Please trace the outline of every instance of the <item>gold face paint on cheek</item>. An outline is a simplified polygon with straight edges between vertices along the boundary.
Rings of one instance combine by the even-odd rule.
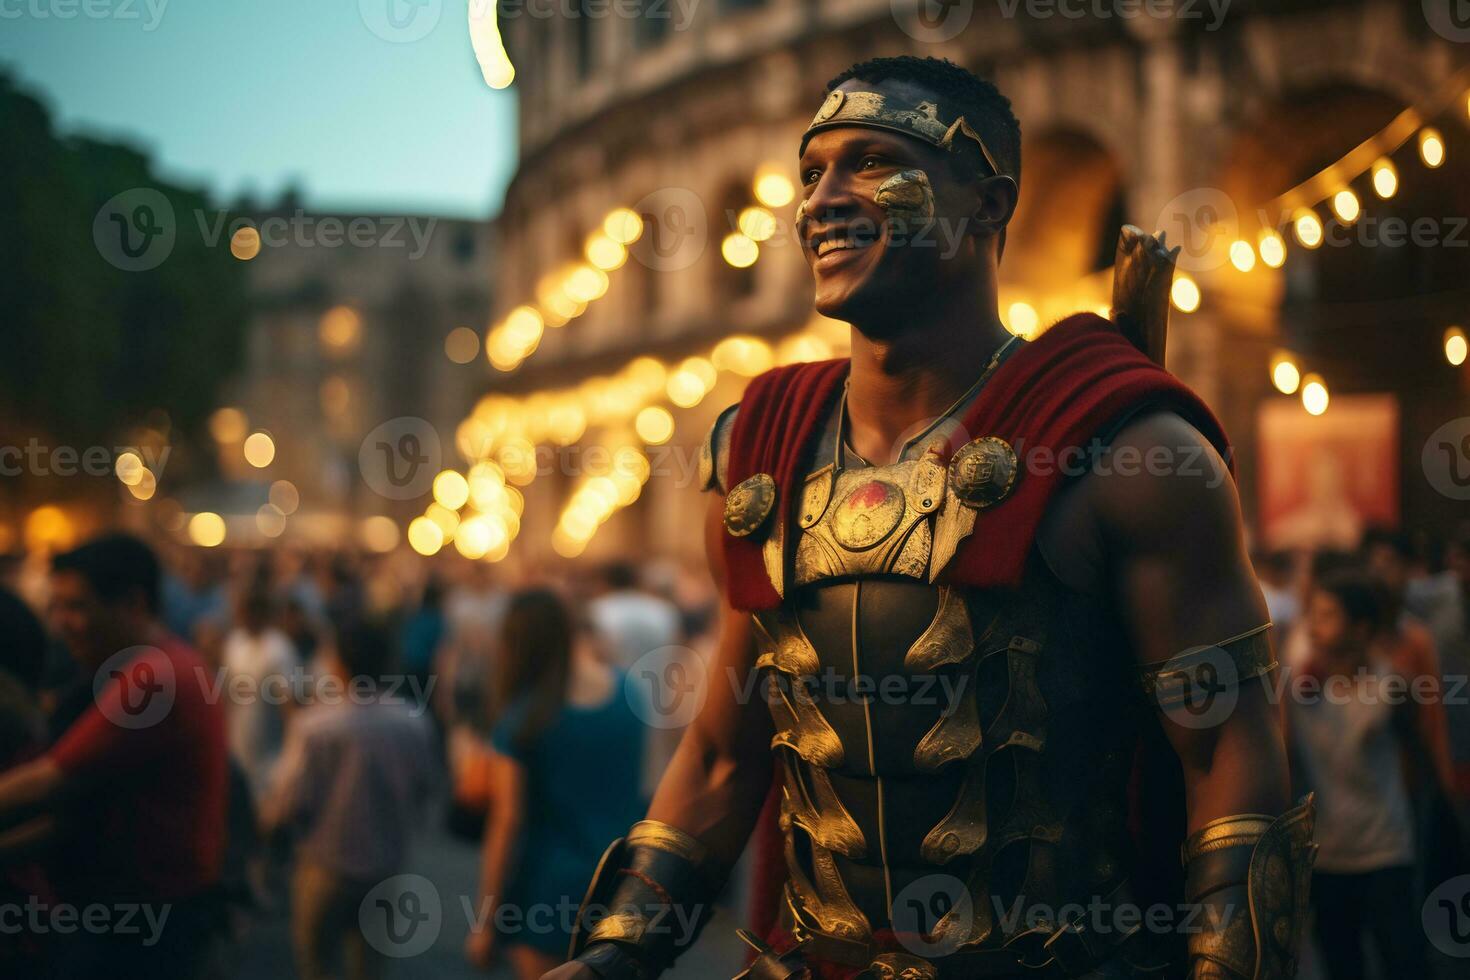
[[[935,219],[935,203],[932,187],[926,172],[920,169],[907,169],[899,172],[881,183],[874,194],[875,202],[896,222],[913,227],[924,225]]]

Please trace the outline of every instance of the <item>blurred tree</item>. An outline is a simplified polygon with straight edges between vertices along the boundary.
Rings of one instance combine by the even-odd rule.
[[[132,426],[167,415],[175,435],[201,432],[220,383],[239,364],[247,311],[246,271],[231,254],[228,216],[212,208],[203,193],[158,179],[146,156],[130,148],[86,138],[60,138],[45,105],[0,75],[0,253],[0,337],[0,434],[8,444],[34,436],[60,444],[109,445]],[[100,213],[118,194],[125,194],[120,210],[125,217],[137,211],[134,200],[150,188],[165,197],[173,212],[147,216],[172,225],[173,245],[156,267],[134,272],[118,267],[116,247],[104,247],[106,235],[122,233],[103,216],[100,243],[93,235]]]

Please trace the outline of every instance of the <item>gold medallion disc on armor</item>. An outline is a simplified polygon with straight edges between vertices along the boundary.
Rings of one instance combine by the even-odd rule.
[[[950,485],[957,498],[966,505],[977,508],[989,507],[1001,501],[1010,493],[1015,481],[1018,467],[1016,454],[1010,444],[998,437],[986,436],[972,441],[961,448],[952,459],[949,467]]]
[[[840,503],[834,515],[832,530],[833,537],[839,545],[853,551],[868,549],[886,539],[900,523],[905,511],[904,495],[901,488],[890,482],[874,479],[859,484]]]
[[[766,521],[774,507],[776,496],[776,485],[773,477],[765,473],[758,473],[743,481],[730,491],[725,500],[724,521],[727,530],[732,536],[741,537],[749,535],[761,527]]]

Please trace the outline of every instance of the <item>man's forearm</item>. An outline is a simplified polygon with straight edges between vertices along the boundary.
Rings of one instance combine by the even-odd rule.
[[[1193,741],[1184,740],[1189,834],[1183,848],[1186,902],[1199,909],[1188,938],[1193,980],[1278,980],[1293,974],[1298,937],[1303,922],[1314,848],[1311,844],[1313,812],[1310,802],[1291,808],[1286,756],[1277,716],[1258,680],[1243,685],[1236,708],[1219,726]]]
[[[739,857],[754,828],[771,785],[773,764],[768,747],[746,746],[745,757],[735,758],[711,744],[697,727],[691,726],[681,741],[656,791],[647,818],[675,826],[701,841],[710,850],[713,859],[732,866]]]
[[[46,805],[52,802],[62,789],[64,778],[62,771],[48,756],[17,766],[0,775],[0,823],[7,822],[25,811]]]
[[[1263,682],[1250,682],[1240,690],[1239,701],[1229,717],[1214,730],[1198,736],[1202,752],[1181,752],[1184,768],[1189,831],[1193,832],[1212,820],[1240,813],[1280,814],[1291,805],[1290,782],[1286,754],[1275,708],[1265,696]]]
[[[647,817],[611,848],[599,868],[579,918],[572,949],[578,961],[606,980],[649,980],[664,971],[696,938],[709,919],[711,908],[754,828],[771,785],[772,761],[763,733],[735,726],[733,738],[721,741],[708,732],[733,732],[722,724],[706,730],[707,717],[687,730],[658,788]],[[606,913],[599,922],[590,917]]]

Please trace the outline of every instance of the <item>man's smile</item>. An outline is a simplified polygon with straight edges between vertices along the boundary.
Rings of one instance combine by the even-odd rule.
[[[874,228],[859,229],[852,227],[836,226],[808,236],[806,244],[813,254],[816,268],[825,270],[841,263],[855,254],[864,251],[878,242],[881,237]]]
[[[855,238],[850,239],[830,239],[817,244],[816,253],[818,258],[823,258],[838,252],[862,250],[872,245],[872,241],[861,241]]]

